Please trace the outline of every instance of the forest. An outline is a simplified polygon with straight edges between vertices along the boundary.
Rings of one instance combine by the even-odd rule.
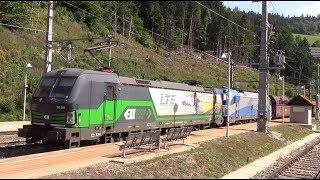
[[[232,60],[236,63],[243,63],[247,64],[259,62],[259,52],[261,15],[254,12],[242,12],[238,8],[232,9],[225,7],[221,1],[54,1],[54,32],[58,32],[53,39],[65,39],[85,31],[87,37],[99,36],[104,38],[110,34],[119,34],[129,39],[133,39],[148,49],[158,51],[163,48],[168,52],[176,52],[183,50],[190,52],[205,52],[220,57],[223,52],[232,51]],[[17,71],[19,75],[12,75],[8,79],[6,71],[1,72],[6,78],[0,76],[0,92],[11,92],[7,88],[10,83],[14,82],[16,88],[18,85],[18,76],[24,76],[21,72],[22,66],[21,60],[25,61],[26,57],[33,59],[44,59],[44,35],[34,34],[30,32],[23,34],[18,27],[40,28],[46,30],[47,1],[0,1],[0,7],[0,50],[0,68],[19,67],[11,72]],[[312,44],[306,39],[294,34],[318,35],[320,31],[320,17],[311,17],[302,15],[298,17],[287,17],[277,14],[269,14],[268,19],[270,26],[268,33],[269,41],[268,47],[270,66],[274,66],[273,57],[277,51],[282,51],[286,57],[285,71],[280,73],[286,76],[286,82],[299,86],[312,84],[314,89],[317,70],[316,64],[319,63],[319,59],[313,58],[310,52],[310,46],[320,46],[319,40]],[[11,112],[17,105],[8,108],[8,101],[0,101],[0,112]],[[10,40],[12,33],[27,42]],[[85,64],[77,63],[77,66],[84,68],[93,66],[89,63]],[[29,47],[31,41],[35,41],[41,39],[33,47]],[[66,32],[69,27],[79,27],[79,29]],[[32,80],[35,85],[39,78],[37,74]],[[172,80],[164,75],[158,76],[164,80]],[[27,49],[19,50],[14,47],[22,47]],[[60,65],[69,65],[64,62]],[[273,76],[275,71],[270,71]],[[29,96],[33,93],[30,89]]]
[[[105,36],[111,31],[116,31],[119,33],[124,33],[124,29],[130,27],[134,35],[135,39],[145,46],[151,48],[158,46],[172,50],[183,47],[204,51],[207,51],[219,56],[223,51],[233,50],[233,58],[235,62],[246,63],[258,62],[259,58],[259,48],[252,45],[259,45],[260,27],[261,15],[253,12],[246,13],[238,10],[238,8],[232,9],[226,8],[221,1],[120,1],[113,1],[109,2],[97,1],[77,1],[70,3],[63,1],[58,1],[55,7],[61,7],[57,13],[73,14],[77,22],[85,23],[91,31],[98,33],[101,36]],[[320,22],[319,17],[299,16],[301,17],[284,17],[277,14],[269,14],[269,22],[272,26],[269,32],[271,39],[269,46],[270,51],[269,55],[271,58],[277,50],[283,50],[287,58],[287,64],[293,68],[287,68],[285,73],[289,78],[290,82],[299,85],[309,82],[314,74],[315,70],[315,64],[317,60],[311,57],[309,46],[305,39],[298,38],[293,37],[292,33],[312,34],[316,34],[320,32]],[[25,25],[29,12],[27,4],[32,3],[36,4],[38,2],[0,2],[0,8],[1,12],[0,19],[1,22],[17,25]],[[238,26],[220,17],[217,13],[238,24]],[[48,4],[42,1],[40,5],[44,7]],[[82,9],[74,8],[78,7]]]

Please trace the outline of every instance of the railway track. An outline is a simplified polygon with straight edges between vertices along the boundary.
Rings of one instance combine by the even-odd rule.
[[[282,161],[278,164],[273,167],[272,166],[273,170],[270,169],[265,172],[260,173],[264,175],[256,176],[253,178],[270,179],[297,179],[295,178],[302,179],[320,179],[320,138],[319,138],[310,144],[305,148],[299,152],[295,154],[292,158],[286,159],[284,162]]]
[[[22,145],[26,143],[25,140],[15,140],[11,141],[8,141],[0,142],[0,148],[10,146]]]
[[[59,150],[59,147],[56,147],[52,145],[44,144],[40,144],[36,143],[32,144],[26,144],[25,139],[17,136],[17,131],[8,131],[4,132],[0,132],[0,159],[18,156],[28,155],[29,154],[34,154],[38,153],[51,151],[55,150]]]
[[[52,151],[63,149],[61,146],[56,146],[48,144],[39,144],[35,143],[33,144],[24,144],[9,146],[0,147],[0,159],[12,157],[21,156],[25,155],[34,154]]]
[[[17,133],[17,131],[2,131],[1,133],[0,131],[0,136],[9,135],[16,135]]]
[[[17,135],[17,131],[8,131],[4,132],[0,132],[0,148],[3,147],[19,145],[21,145],[25,144],[25,139],[23,138],[18,137]]]

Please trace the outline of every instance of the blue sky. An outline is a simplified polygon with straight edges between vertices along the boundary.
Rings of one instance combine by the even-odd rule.
[[[267,9],[269,13],[272,13],[281,15],[283,14],[286,18],[289,14],[290,17],[294,16],[299,16],[303,13],[305,15],[317,16],[320,12],[320,1],[267,1]],[[260,13],[261,13],[261,1],[259,2],[245,1],[223,1],[223,3],[226,7],[230,7],[232,9],[237,6],[238,7],[240,11],[247,11],[245,12],[252,11]]]

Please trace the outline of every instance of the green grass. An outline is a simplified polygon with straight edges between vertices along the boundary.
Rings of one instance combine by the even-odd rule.
[[[199,148],[180,153],[158,157],[154,159],[137,163],[127,165],[109,164],[102,164],[80,169],[75,172],[75,171],[68,172],[57,175],[49,176],[49,178],[61,178],[65,177],[78,178],[82,177],[93,178],[105,177],[112,178],[219,178],[261,157],[265,156],[278,149],[287,145],[287,144],[309,135],[312,132],[308,129],[297,125],[290,126],[286,125],[280,125],[269,129],[269,130],[281,133],[284,140],[278,140],[266,134],[254,132],[249,132],[231,136],[229,139],[224,138],[220,138],[206,142],[201,144]],[[94,171],[96,173],[89,174]]]
[[[319,40],[320,42],[320,34],[315,35],[311,35],[299,34],[292,34],[295,36],[301,36],[299,37],[304,38],[304,37],[308,40],[310,47],[315,41]]]
[[[320,120],[317,120],[313,119],[312,122],[312,124],[314,124],[318,126],[319,128],[320,126]]]

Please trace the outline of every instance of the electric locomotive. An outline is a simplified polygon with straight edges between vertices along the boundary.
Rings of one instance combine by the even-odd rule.
[[[39,142],[50,143],[63,143],[68,147],[79,147],[82,141],[91,141],[103,143],[116,141],[127,136],[128,132],[137,131],[142,131],[154,129],[161,129],[165,133],[166,129],[179,126],[194,126],[195,128],[202,129],[223,122],[222,109],[222,96],[217,88],[207,88],[179,83],[164,81],[152,81],[119,76],[115,73],[69,68],[56,70],[44,74],[37,88],[33,95],[31,105],[31,125],[24,125],[23,128],[18,130],[18,137],[25,137],[27,143]]]

